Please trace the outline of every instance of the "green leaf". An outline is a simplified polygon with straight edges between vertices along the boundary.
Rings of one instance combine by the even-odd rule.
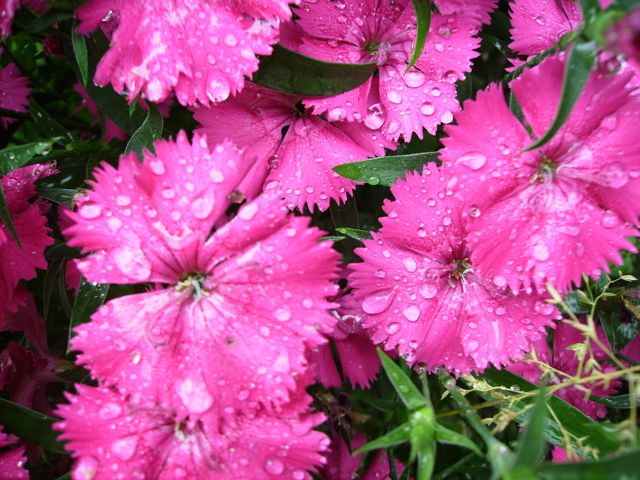
[[[423,449],[417,453],[418,461],[418,467],[417,480],[429,480],[431,479],[435,464],[435,447]]]
[[[86,86],[89,80],[89,67],[88,54],[85,37],[78,34],[73,27],[71,37],[73,49],[83,85]]]
[[[570,50],[565,68],[561,96],[558,109],[555,117],[549,129],[537,140],[522,151],[526,151],[541,147],[550,141],[553,137],[564,124],[581,94],[588,79],[596,59],[598,48],[594,41],[575,44]]]
[[[545,424],[547,416],[547,404],[548,396],[545,389],[541,389],[537,395],[535,403],[524,430],[520,436],[518,442],[518,448],[515,454],[514,466],[526,466],[538,464],[543,458],[545,447]]]
[[[7,228],[9,232],[20,248],[22,247],[20,240],[12,220],[11,215],[6,202],[6,199],[3,188],[0,182],[0,218]]]
[[[54,188],[38,188],[37,190],[40,195],[51,202],[70,207],[72,204],[74,197],[80,192],[76,189]]]
[[[52,424],[59,420],[47,416],[5,399],[0,398],[0,424],[3,425],[5,432],[13,434],[20,438],[25,444],[36,445],[54,452],[63,453],[68,453],[64,448],[63,444],[57,440],[57,435],[52,429]]]
[[[563,428],[577,438],[583,439],[581,444],[571,443],[573,447],[580,456],[591,459],[592,455],[586,447],[598,450],[601,456],[619,449],[619,439],[616,432],[612,429],[607,429],[606,424],[596,422],[576,408],[556,396],[551,396],[546,404],[555,415],[561,423],[557,423],[552,414],[547,418],[545,424],[545,440],[555,445],[564,446]],[[513,387],[522,392],[535,390],[536,386],[519,376],[505,370],[498,370],[492,368],[487,370],[477,378],[494,387]],[[529,399],[511,399],[509,406],[510,411],[515,411],[523,409],[533,401]],[[525,423],[530,416],[530,412],[526,412],[516,418],[517,423]],[[496,400],[491,393],[479,390],[478,393],[488,400]],[[508,390],[501,390],[501,394],[509,394]]]
[[[637,480],[640,476],[639,460],[640,456],[640,449],[636,449],[631,451],[597,461],[558,463],[546,463],[532,467],[533,471],[538,474],[535,478],[556,480]]]
[[[623,321],[619,312],[607,312],[601,311],[599,317],[609,343],[616,352],[620,351],[632,341],[640,331],[640,321],[636,320],[628,321]],[[629,297],[623,297],[624,306],[633,314],[632,308],[639,308],[633,304],[635,300],[633,300]]]
[[[414,51],[410,61],[407,66],[405,73],[414,65],[419,58],[424,48],[430,26],[431,18],[431,0],[413,0],[413,5],[416,16],[417,26],[417,30]]]
[[[52,139],[56,139],[58,137],[65,137],[72,139],[73,135],[47,112],[32,96],[30,99],[29,111],[40,131]]]
[[[367,443],[355,451],[354,454],[359,454],[384,448],[387,448],[402,444],[408,441],[411,429],[409,423],[404,423],[390,432]]]
[[[379,347],[377,350],[386,374],[396,391],[408,410],[416,410],[425,407],[427,401],[412,381],[394,361],[387,356]]]
[[[336,231],[346,236],[353,238],[357,240],[368,239],[372,238],[371,234],[369,231],[353,228],[344,227],[336,228]]]
[[[51,142],[35,142],[6,148],[0,151],[0,177],[1,177],[18,168],[28,164],[35,156],[40,154],[51,147]]]
[[[466,436],[438,424],[435,431],[437,442],[463,447],[471,450],[478,455],[482,456],[482,453],[479,447],[471,440]]]
[[[597,13],[601,11],[600,4],[598,0],[579,0],[579,2],[583,15],[585,22],[590,22]]]
[[[163,118],[157,107],[153,104],[149,102],[147,116],[144,121],[131,137],[125,148],[125,153],[135,152],[142,161],[142,153],[144,149],[154,152],[153,143],[157,139],[161,138],[163,129]]]
[[[109,289],[109,284],[99,284],[88,282],[83,275],[74,304],[72,308],[69,332],[69,339],[71,339],[73,332],[73,328],[81,324],[88,322],[92,314],[105,302]]]
[[[314,59],[285,48],[279,45],[275,45],[271,56],[261,57],[259,70],[253,75],[252,81],[261,86],[286,93],[304,96],[331,96],[351,90],[359,86],[372,76],[378,67],[375,63],[359,64],[333,63]]]
[[[409,422],[411,426],[410,435],[410,442],[411,446],[410,455],[410,460],[413,461],[418,453],[430,450],[435,453],[436,444],[435,439],[435,431],[436,427],[435,414],[432,407],[423,407],[414,411],[410,415]]]
[[[590,399],[596,402],[611,408],[626,409],[631,409],[631,397],[628,393],[623,395],[613,396],[607,397],[595,396],[591,396]],[[640,406],[640,398],[636,396],[636,406]]]
[[[425,152],[421,153],[392,156],[378,157],[363,161],[342,164],[334,167],[334,171],[346,178],[375,185],[389,186],[395,182],[399,177],[404,177],[407,172],[414,171],[420,172],[425,164],[429,162],[436,161],[438,152]]]

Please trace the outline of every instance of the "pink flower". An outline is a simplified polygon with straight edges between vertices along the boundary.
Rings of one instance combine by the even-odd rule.
[[[27,461],[25,454],[25,447],[18,443],[18,439],[14,436],[3,433],[3,428],[0,424],[0,480],[25,480],[29,479],[29,472],[23,467]]]
[[[368,388],[378,373],[380,362],[376,349],[362,325],[363,314],[359,305],[355,303],[352,296],[339,297],[340,307],[333,312],[338,320],[333,332],[330,336],[337,351],[344,376],[354,387]],[[342,382],[335,363],[332,350],[330,345],[326,344],[320,346],[310,354],[310,361],[314,364],[318,381],[327,387],[340,387]]]
[[[239,187],[247,198],[253,198],[262,188],[266,180],[265,190],[274,189],[287,200],[290,208],[304,208],[305,204],[312,210],[315,204],[320,210],[327,210],[332,199],[338,202],[345,201],[356,185],[353,181],[343,178],[332,170],[334,166],[384,154],[384,148],[395,148],[395,144],[359,124],[342,122],[332,123],[321,117],[309,114],[299,105],[300,97],[283,94],[248,84],[244,91],[237,97],[208,109],[202,108],[196,111],[194,118],[203,125],[199,131],[206,134],[210,142],[219,142],[229,137],[238,145],[246,149],[245,155],[254,161],[251,172]]]
[[[304,414],[309,398],[290,406],[281,416],[271,416],[263,412],[253,416],[240,416],[223,419],[211,413],[198,418],[184,417],[165,405],[134,400],[111,389],[77,385],[78,395],[66,395],[71,403],[59,406],[57,412],[64,420],[54,427],[63,432],[60,438],[69,442],[67,446],[77,460],[72,472],[72,480],[110,480],[121,474],[125,478],[151,478],[161,480],[187,479],[202,480],[212,479],[229,480],[239,479],[258,480],[279,476],[283,478],[312,479],[307,471],[325,462],[320,453],[326,449],[329,440],[323,434],[312,429],[323,420],[322,415]]]
[[[414,67],[406,71],[415,44],[416,20],[412,2],[408,0],[355,0],[350,2],[326,0],[302,2],[296,13],[300,18],[297,22],[303,33],[300,43],[289,46],[305,54],[327,61],[346,63],[378,63],[378,74],[357,88],[334,97],[307,99],[305,105],[313,108],[315,113],[327,113],[330,120],[362,121],[368,128],[394,140],[402,137],[408,140],[414,132],[421,139],[425,130],[434,135],[439,124],[452,122],[454,112],[459,110],[456,94],[455,82],[462,79],[471,68],[471,59],[478,55],[479,39],[474,36],[479,30],[481,22],[488,20],[489,13],[496,4],[494,0],[469,1],[459,0],[451,4],[446,1],[437,2],[438,7],[442,6],[441,13],[432,13],[429,33],[424,50]]]
[[[19,7],[19,0],[0,0],[0,37],[4,37],[8,36],[11,32],[11,28],[13,20],[15,13]],[[0,85],[4,85],[4,81],[0,81]]]
[[[610,49],[614,51],[622,54],[629,60],[640,62],[640,8],[636,8],[623,19],[612,26],[606,33],[606,40]]]
[[[0,69],[0,108],[17,112],[26,112],[29,102],[29,97],[31,90],[28,85],[29,82],[27,78],[21,75],[15,64],[11,63],[5,67]],[[6,129],[10,123],[15,122],[13,118],[0,117],[0,127]]]
[[[363,460],[364,454],[354,455],[350,452],[348,447],[341,435],[335,435],[334,439],[332,443],[331,451],[327,459],[327,465],[324,470],[324,478],[328,480],[351,480],[357,478],[361,480],[385,480],[390,478],[390,474],[389,461],[383,451],[376,453],[373,459],[361,476],[357,476],[360,465]],[[362,447],[366,442],[366,438],[361,434],[357,434],[351,441],[351,450],[354,451],[358,448]],[[401,475],[403,469],[400,463],[396,461],[396,469],[398,476]]]
[[[178,101],[184,105],[208,104],[221,101],[242,89],[245,76],[251,76],[258,68],[258,55],[269,55],[272,50],[271,45],[277,42],[279,22],[288,19],[291,14],[286,1],[276,0],[220,2],[179,0],[174,2],[133,0],[92,0],[78,9],[77,14],[80,20],[79,31],[84,34],[95,30],[103,21],[118,22],[111,36],[111,47],[97,67],[95,81],[100,85],[111,83],[118,92],[126,91],[131,101],[141,93],[151,102],[161,102],[175,89]]]
[[[561,292],[567,292],[572,282],[579,283],[583,273],[598,276],[601,270],[609,270],[607,262],[622,263],[618,249],[637,250],[625,237],[638,235],[637,230],[626,223],[636,223],[640,210],[640,147],[632,135],[640,118],[640,99],[624,87],[631,75],[608,76],[593,74],[565,125],[547,145],[531,151],[522,152],[533,140],[508,108],[500,88],[493,86],[477,95],[477,100],[466,102],[464,111],[457,117],[458,125],[447,128],[440,159],[447,165],[452,184],[468,207],[475,209],[467,240],[473,252],[471,261],[487,275],[517,292],[522,285],[544,291],[548,281]],[[511,86],[536,137],[541,136],[550,125],[555,115],[561,91],[564,61],[561,57],[552,57],[512,82]]]
[[[562,36],[578,28],[583,20],[579,2],[571,0],[556,0],[552,1],[540,0],[514,0],[511,4],[511,20],[512,28],[510,32],[512,37],[510,48],[521,55],[536,55],[559,41]],[[613,0],[600,0],[602,8],[606,8]]]
[[[160,141],[155,144],[156,155],[146,154],[142,165],[133,154],[121,158],[117,169],[105,164],[94,172],[93,190],[77,200],[78,210],[70,215],[76,224],[66,230],[70,244],[92,254],[76,263],[89,281],[122,284],[153,283],[147,292],[113,299],[94,314],[91,322],[78,327],[71,346],[82,352],[78,360],[89,367],[94,376],[109,384],[117,383],[122,393],[141,391],[146,397],[177,401],[177,408],[200,414],[212,407],[226,411],[255,409],[260,404],[277,406],[287,401],[296,378],[306,370],[305,349],[326,342],[322,334],[330,332],[335,321],[327,311],[332,305],[324,299],[337,291],[333,283],[337,257],[329,242],[319,242],[322,232],[308,226],[308,218],[289,216],[280,199],[268,193],[241,207],[234,219],[223,225],[219,225],[251,163],[230,143],[217,144],[211,152],[204,137],[195,135],[192,145],[182,132],[176,142]]]
[[[52,413],[47,394],[47,385],[57,379],[55,373],[56,362],[51,357],[47,358],[24,348],[19,343],[12,341],[6,349],[0,353],[0,389],[6,389],[10,400],[34,410],[50,415]]]
[[[46,329],[44,320],[39,313],[32,295],[23,286],[18,285],[13,292],[13,296],[12,303],[8,306],[4,312],[4,317],[0,316],[0,331],[5,330],[22,331],[33,348],[42,356],[48,356],[49,352],[47,342]]]
[[[53,172],[49,165],[35,165],[20,168],[11,172],[0,179],[0,183],[4,192],[12,221],[21,243],[20,247],[11,235],[6,225],[0,221],[0,319],[5,309],[15,309],[12,305],[14,291],[20,280],[28,280],[36,277],[36,268],[46,269],[47,264],[44,254],[44,248],[54,242],[48,235],[50,231],[46,225],[46,219],[43,213],[46,209],[45,204],[40,201],[30,202],[29,199],[35,195],[34,181]]]
[[[536,341],[559,313],[539,295],[522,294],[515,296],[504,288],[506,284],[486,275],[473,263],[474,247],[466,242],[469,217],[474,215],[474,210],[466,210],[450,189],[452,180],[436,167],[425,167],[422,175],[413,174],[391,186],[395,201],[386,201],[383,207],[388,216],[380,219],[383,228],[355,252],[365,261],[349,265],[353,271],[350,278],[356,300],[360,302],[365,313],[365,327],[371,330],[373,341],[389,351],[396,350],[412,363],[423,363],[432,370],[442,366],[457,373],[484,370],[490,362],[497,366],[508,363],[529,350],[531,341]]]

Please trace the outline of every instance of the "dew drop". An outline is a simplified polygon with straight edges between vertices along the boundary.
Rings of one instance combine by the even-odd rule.
[[[92,203],[85,203],[79,208],[78,212],[81,217],[87,219],[94,219],[100,216],[102,210],[99,204]]]
[[[472,151],[466,153],[457,159],[456,164],[460,164],[472,170],[478,170],[484,166],[488,157],[479,152]]]
[[[437,286],[430,283],[426,283],[421,286],[419,291],[420,295],[426,299],[430,299],[434,298],[437,294],[438,290]]]
[[[379,292],[375,293],[364,298],[362,305],[362,308],[365,313],[372,314],[378,314],[388,309],[392,302],[395,296],[395,290],[388,290],[390,291]]]
[[[206,386],[203,381],[195,381],[190,378],[186,378],[177,388],[177,393],[180,398],[189,411],[197,414],[206,412],[213,405],[213,399]]]
[[[254,218],[258,210],[258,203],[254,202],[242,206],[238,213],[238,217],[243,220],[248,221]]]
[[[393,322],[388,325],[387,326],[385,330],[388,335],[393,335],[399,331],[400,329],[400,324],[397,322]]]
[[[104,420],[111,420],[117,418],[123,412],[120,406],[114,403],[105,403],[99,411],[98,414],[99,417]]]
[[[404,76],[405,84],[411,88],[417,88],[421,86],[425,83],[425,76],[422,72],[416,71],[408,71]]]
[[[605,228],[613,228],[619,225],[619,219],[617,215],[610,211],[606,211],[603,217],[602,223]]]
[[[444,112],[441,117],[441,122],[445,124],[448,124],[452,122],[453,120],[453,116],[452,112],[447,110],[447,111]]]
[[[473,352],[476,351],[479,346],[479,342],[475,340],[471,340],[467,343],[466,348],[467,346],[466,350],[469,352]]]
[[[417,321],[421,313],[420,309],[416,306],[412,305],[403,310],[403,314],[406,319],[412,322],[413,322]]]
[[[289,321],[292,315],[290,309],[286,307],[281,307],[276,310],[274,314],[275,318],[280,321]]]
[[[435,111],[435,107],[433,103],[428,101],[426,101],[421,105],[420,109],[421,113],[427,116],[428,116],[432,115]]]
[[[504,276],[500,275],[497,275],[493,277],[493,282],[497,287],[501,288],[506,286],[507,284],[507,280]]]
[[[282,461],[277,458],[273,457],[268,457],[265,462],[264,467],[265,471],[271,475],[281,475],[284,471],[284,465]]]
[[[327,119],[332,122],[336,122],[343,121],[346,117],[347,113],[345,108],[340,107],[336,107],[332,109],[327,113]]]
[[[114,442],[111,447],[111,451],[115,456],[121,460],[126,461],[132,458],[135,452],[137,445],[138,440],[136,436],[124,437],[126,438],[119,439]]]
[[[417,267],[417,263],[412,257],[408,257],[402,260],[404,266],[407,271],[412,273],[416,271]]]
[[[148,280],[151,275],[151,265],[145,254],[138,248],[133,248],[124,246],[114,251],[113,258],[116,265],[121,272],[128,277],[134,280],[142,282]]]
[[[207,190],[201,195],[192,201],[191,210],[195,218],[200,219],[204,219],[208,217],[213,210],[214,204],[214,195],[211,190]]]
[[[400,94],[396,91],[392,90],[387,93],[387,98],[391,103],[398,104],[402,102],[402,98]]]
[[[540,261],[544,261],[548,259],[550,255],[548,248],[544,243],[541,242],[537,243],[533,246],[533,257],[538,260]]]

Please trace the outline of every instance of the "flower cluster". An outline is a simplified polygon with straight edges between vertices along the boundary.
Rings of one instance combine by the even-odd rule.
[[[640,351],[638,292],[615,282],[636,282],[629,264],[638,271],[640,200],[640,145],[634,132],[640,122],[639,9],[632,13],[606,0],[593,25],[580,1],[511,0],[508,8],[496,0],[88,0],[76,8],[42,0],[0,0],[0,132],[0,213],[0,399],[55,418],[51,422],[73,459],[72,480],[143,479],[343,479],[422,478],[435,459],[423,445],[440,442],[475,447],[463,434],[443,426],[434,409],[456,400],[456,382],[443,374],[441,401],[430,403],[428,376],[441,370],[466,379],[493,366],[542,384],[597,422],[608,410],[590,398],[621,392],[625,374],[632,392]],[[0,479],[28,479],[32,446],[23,447],[15,423],[0,426]],[[377,380],[381,363],[377,348],[417,369],[425,401],[406,398],[383,355],[389,382]],[[359,453],[368,440],[395,421],[388,452]],[[572,85],[576,47],[589,48],[593,67]],[[503,55],[499,73],[479,74],[493,54],[489,42]],[[72,66],[49,78],[47,64],[61,65],[70,57]],[[47,100],[60,88],[74,101]],[[503,38],[492,38],[501,21],[509,22]],[[492,83],[507,71],[509,82]],[[626,316],[609,314],[622,305]],[[23,43],[37,34],[38,46]],[[53,439],[33,446],[50,448]]]
[[[228,141],[209,148],[205,138],[196,134],[191,143],[182,132],[175,141],[156,142],[154,154],[146,153],[142,165],[134,154],[122,157],[117,169],[105,164],[96,171],[92,190],[77,200],[77,210],[69,215],[74,223],[65,231],[71,244],[90,254],[76,264],[90,282],[148,285],[146,292],[119,297],[100,307],[90,322],[77,328],[71,346],[80,352],[78,361],[88,367],[101,386],[82,388],[69,406],[58,407],[65,421],[58,426],[78,457],[77,472],[93,472],[97,478],[109,478],[117,472],[153,471],[153,478],[198,478],[243,476],[258,479],[267,473],[302,472],[321,462],[319,454],[325,447],[324,435],[310,430],[322,417],[307,414],[305,349],[323,344],[334,323],[326,297],[334,293],[335,257],[329,242],[319,243],[320,231],[308,227],[307,219],[290,217],[280,198],[267,192],[246,204],[225,224],[224,215],[253,162]],[[105,451],[96,455],[93,440],[87,443],[82,432],[99,425],[104,434]],[[265,457],[259,464],[246,458],[253,449]],[[244,438],[251,437],[255,443],[246,444]],[[106,428],[115,422],[123,427]]]

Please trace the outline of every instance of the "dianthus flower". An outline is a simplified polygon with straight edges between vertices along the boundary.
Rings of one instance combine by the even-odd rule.
[[[49,175],[52,171],[51,166],[42,164],[20,168],[11,172],[0,179],[0,183],[5,195],[9,213],[21,244],[17,243],[4,223],[0,220],[0,318],[5,309],[15,309],[12,304],[14,291],[20,280],[28,280],[36,277],[36,268],[46,269],[47,263],[44,254],[45,247],[54,242],[48,235],[50,231],[47,227],[44,212],[46,208],[44,203],[38,200],[34,202],[29,201],[35,194],[35,181],[44,176]]]
[[[332,168],[339,164],[361,160],[378,155],[384,155],[384,148],[395,148],[395,143],[369,130],[360,124],[344,122],[332,123],[319,116],[308,114],[300,104],[301,97],[283,94],[251,85],[247,85],[243,92],[236,97],[209,109],[201,108],[195,114],[195,119],[203,125],[199,131],[206,134],[211,142],[219,142],[228,137],[241,147],[246,148],[246,155],[254,161],[253,169],[239,188],[248,198],[252,198],[264,187],[268,190],[274,189],[287,200],[290,208],[304,208],[305,204],[312,210],[315,204],[320,210],[327,210],[332,199],[338,202],[344,201],[353,190],[356,183],[333,172]]]
[[[18,439],[14,436],[3,433],[3,428],[0,424],[0,480],[29,480],[29,472],[23,467],[27,460],[25,456],[25,447],[18,443]]]
[[[80,20],[79,33],[90,33],[103,22],[116,20],[111,37],[111,46],[98,65],[94,81],[100,85],[111,83],[118,92],[126,91],[132,101],[141,93],[152,102],[161,102],[175,89],[177,100],[184,105],[208,104],[224,100],[242,89],[245,76],[251,76],[258,68],[258,55],[269,55],[272,50],[271,45],[277,42],[279,22],[289,19],[291,12],[287,0],[240,0],[231,2],[220,0],[173,1],[153,0],[92,0],[78,9],[77,15]]]
[[[354,301],[352,296],[339,297],[340,308],[334,310],[334,314],[338,320],[334,329],[330,336],[336,349],[345,379],[349,381],[353,387],[368,388],[378,373],[380,362],[376,349],[367,333],[362,326],[362,311],[359,304]],[[339,387],[343,384],[337,369],[330,344],[320,346],[310,354],[310,360],[314,365],[318,381],[327,387]]]
[[[501,89],[495,86],[478,93],[476,101],[467,101],[454,126],[447,128],[441,158],[447,165],[452,184],[475,215],[469,227],[468,242],[473,251],[472,262],[498,284],[508,284],[515,293],[521,287],[545,290],[548,281],[562,292],[567,292],[572,282],[579,283],[583,273],[599,276],[601,270],[608,270],[607,262],[622,263],[618,249],[636,250],[625,237],[637,235],[637,230],[626,223],[636,223],[640,209],[640,148],[633,134],[640,119],[640,99],[625,87],[631,74],[611,76],[593,73],[566,123],[550,142],[542,147],[526,152],[521,151],[534,141],[507,106]],[[553,57],[518,77],[511,86],[534,136],[541,136],[549,127],[556,113],[561,91],[564,63],[562,57]]]
[[[640,62],[640,7],[637,7],[623,19],[612,26],[607,32],[605,36],[608,46],[612,50],[620,53],[625,56],[628,60],[633,60],[637,63]]]
[[[455,85],[471,68],[471,59],[479,55],[475,50],[481,43],[477,35],[482,22],[488,21],[490,12],[497,2],[493,0],[467,1],[463,0],[435,2],[441,13],[432,12],[429,32],[423,52],[413,68],[406,70],[414,49],[416,32],[416,19],[411,0],[355,0],[351,1],[305,0],[295,14],[300,17],[296,24],[303,31],[299,41],[290,46],[300,52],[322,60],[343,63],[378,63],[378,72],[358,88],[333,97],[306,99],[305,106],[313,107],[314,113],[327,113],[330,120],[362,121],[368,128],[394,140],[402,137],[408,140],[414,132],[422,139],[424,129],[434,135],[439,124],[453,122],[453,113],[459,110]]]
[[[81,247],[84,253],[94,252],[76,263],[79,269],[90,282],[125,284],[155,284],[145,293],[119,297],[102,306],[87,324],[78,327],[71,346],[82,352],[77,359],[106,384],[116,383],[124,394],[138,391],[151,398],[165,398],[195,414],[214,408],[226,411],[256,409],[259,404],[276,405],[286,401],[295,379],[306,368],[305,349],[326,342],[322,334],[330,332],[335,321],[327,311],[332,305],[324,299],[336,293],[334,279],[337,256],[329,242],[318,242],[323,232],[309,227],[307,218],[289,216],[279,197],[267,193],[241,207],[234,218],[220,227],[219,220],[224,216],[239,185],[251,165],[230,142],[216,145],[211,153],[204,137],[196,136],[191,144],[182,132],[175,141],[160,141],[155,144],[155,156],[147,152],[142,165],[134,154],[121,157],[117,170],[106,164],[96,170],[93,190],[77,200],[78,211],[70,214],[75,224],[65,230],[71,245]]]
[[[511,21],[512,27],[510,31],[512,39],[510,48],[521,55],[535,55],[557,43],[564,35],[578,28],[583,18],[580,3],[572,0],[556,0],[552,1],[540,0],[514,0],[511,4]],[[600,0],[601,8],[606,8],[613,0]]]
[[[395,201],[386,201],[383,207],[387,216],[380,219],[383,228],[355,252],[365,261],[349,265],[353,272],[350,277],[353,293],[365,313],[364,326],[371,331],[373,341],[389,351],[396,351],[412,363],[423,363],[432,370],[442,366],[457,373],[482,370],[492,363],[497,366],[508,363],[530,349],[530,342],[538,339],[557,314],[556,309],[537,295],[520,294],[516,296],[476,267],[472,260],[474,256],[473,246],[466,242],[468,221],[475,213],[473,209],[466,210],[463,203],[450,190],[451,180],[436,167],[425,167],[422,174],[411,174],[391,187]]]
[[[35,12],[42,12],[49,0],[0,0],[0,37],[8,36],[11,32],[11,28],[14,16],[21,3]]]
[[[11,63],[5,67],[0,69],[0,108],[17,112],[26,112],[31,91],[28,78],[22,76],[15,64]],[[9,124],[16,120],[12,118],[0,117],[0,128],[7,128]]]
[[[351,480],[355,478],[362,480],[385,480],[390,478],[390,471],[388,458],[384,453],[378,452],[362,473],[362,475],[358,475],[359,468],[363,460],[364,454],[354,455],[351,452],[361,447],[366,443],[365,437],[361,434],[355,435],[351,442],[351,451],[343,439],[341,435],[336,434],[331,445],[331,451],[327,459],[327,465],[324,470],[324,478],[331,480]],[[396,470],[400,476],[402,469],[402,465],[396,462]]]
[[[328,447],[328,437],[312,428],[323,421],[322,415],[305,413],[308,404],[309,396],[299,394],[294,404],[288,405],[285,413],[278,416],[272,416],[264,412],[251,416],[240,415],[224,419],[211,413],[195,418],[182,416],[167,406],[136,400],[110,388],[76,385],[78,395],[66,394],[70,404],[58,405],[57,414],[64,419],[54,427],[63,432],[59,438],[69,442],[66,446],[77,460],[72,471],[73,480],[101,480],[151,478],[161,480],[191,479],[196,480],[233,480],[237,479],[258,480],[274,477],[311,480],[309,472],[326,460],[319,454]]]

